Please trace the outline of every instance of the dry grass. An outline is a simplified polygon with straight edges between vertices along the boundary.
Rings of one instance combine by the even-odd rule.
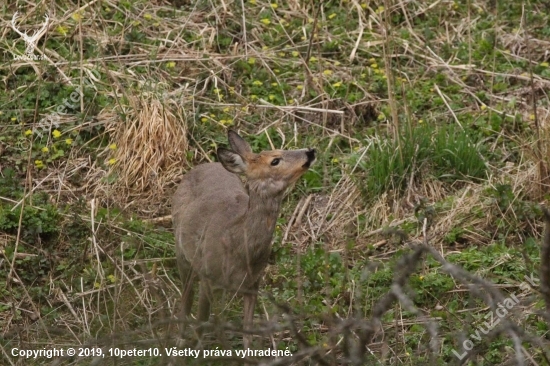
[[[147,203],[159,205],[159,197],[163,197],[166,193],[165,186],[172,184],[186,166],[182,161],[182,157],[186,156],[188,150],[186,117],[182,109],[173,102],[141,97],[131,99],[129,111],[123,112],[125,120],[117,118],[106,125],[106,132],[111,138],[110,148],[114,148],[114,164],[111,174],[115,174],[117,178],[112,188],[117,205],[124,206],[139,198],[138,207]],[[103,119],[105,115],[113,114],[116,112],[106,112],[99,117]]]

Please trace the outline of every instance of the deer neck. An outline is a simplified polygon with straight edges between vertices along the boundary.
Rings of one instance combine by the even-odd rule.
[[[247,188],[249,196],[249,201],[247,215],[245,223],[245,229],[247,252],[250,253],[249,262],[263,261],[265,256],[266,263],[270,252],[272,239],[277,219],[279,214],[284,192],[284,190],[275,196],[266,194],[267,191],[266,186],[269,182],[262,181],[260,182],[247,182]]]

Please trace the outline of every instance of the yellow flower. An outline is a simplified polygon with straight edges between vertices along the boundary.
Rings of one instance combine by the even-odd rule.
[[[166,63],[166,67],[169,68],[174,68],[176,64],[174,61],[169,61],[171,62]]]
[[[281,57],[285,57],[286,55],[286,53],[284,52],[280,52],[277,54]]]
[[[329,76],[332,75],[333,71],[332,73],[332,70],[327,69],[323,71],[323,73],[325,76]]]
[[[202,117],[201,120],[202,123],[206,123],[208,120],[206,117]]]
[[[114,165],[116,163],[116,159],[114,158],[112,158],[108,160],[108,164],[110,165]]]
[[[318,59],[317,58],[313,56],[314,57],[310,57],[310,62],[316,62]]]
[[[337,88],[341,86],[342,84],[342,82],[337,82],[333,84],[332,83],[333,87]]]
[[[43,162],[40,160],[35,160],[35,163],[34,161],[36,168],[40,169],[44,167]]]
[[[16,117],[12,117],[11,120],[11,121],[15,121],[18,119]]]
[[[289,99],[288,102],[288,104],[293,104],[294,103],[294,99]]]
[[[338,163],[339,161],[339,159],[337,158],[333,158],[332,161],[332,163]]]
[[[48,147],[44,147],[40,150],[45,153],[49,152],[49,151]]]
[[[424,276],[419,276],[419,279],[422,281],[424,278]]]
[[[152,19],[152,15],[148,13],[146,13],[145,15],[144,13],[144,17],[147,21],[148,20]]]
[[[268,18],[264,18],[260,20],[264,25],[269,25],[271,23],[269,19]]]
[[[56,29],[57,32],[63,36],[66,36],[68,31],[68,29],[67,28],[60,25]]]
[[[303,89],[303,85],[299,85],[296,87],[298,90],[302,90]]]
[[[376,10],[375,12],[378,14],[382,13],[385,9],[384,6],[379,6]]]
[[[229,107],[225,107],[225,109],[224,107],[222,111],[226,113],[227,113],[231,110],[230,109]]]
[[[361,3],[361,7],[364,9],[368,8],[367,7],[367,3]]]
[[[248,64],[253,65],[255,64],[256,60],[256,58],[252,57],[251,56],[248,60]]]
[[[29,129],[24,132],[25,136],[33,135],[31,134],[33,133],[32,130]]]
[[[418,122],[419,124],[423,124],[424,123],[423,119],[419,119]]]
[[[75,13],[71,16],[73,20],[78,21],[82,20],[83,18],[81,14],[77,12]]]
[[[339,66],[341,63],[339,61],[335,61],[334,64],[335,66]]]
[[[292,54],[293,57],[298,57],[299,56],[299,52],[297,51],[293,51]]]
[[[549,67],[549,63],[547,62],[542,62],[540,65],[540,66],[545,68]]]
[[[333,13],[331,14],[330,14],[328,18],[330,19],[334,19],[333,18],[337,16],[335,15],[337,14]]]
[[[263,47],[262,45],[262,50],[264,50],[264,51],[269,49],[269,47],[264,45]]]
[[[374,63],[370,65],[371,68],[376,69],[378,68],[378,65],[375,63]]]
[[[273,100],[272,101],[275,99],[275,95],[271,94],[268,96],[269,100]]]
[[[71,145],[73,141],[71,138],[69,138],[65,139],[66,146],[67,145]]]
[[[277,82],[273,82],[272,84],[271,82],[271,86],[276,86],[279,84]]]
[[[535,120],[535,115],[534,114],[530,114],[529,117],[530,120]]]
[[[273,3],[270,4],[271,8],[276,9],[277,9],[278,5],[279,4]]]
[[[58,138],[61,136],[61,132],[56,129],[52,132],[53,137],[57,139]]]
[[[488,107],[484,104],[482,104],[480,108],[482,110],[486,110],[487,108]]]
[[[250,96],[251,101],[252,100],[255,100],[259,97],[257,95],[253,94],[251,95]]]
[[[250,2],[252,5],[256,5],[256,0],[250,0]]]
[[[117,148],[117,144],[115,143],[113,143],[109,145],[109,149],[114,150],[118,149]]]
[[[259,81],[260,80],[255,80],[252,84],[255,86],[259,86],[263,85],[263,82]]]
[[[111,274],[112,275],[108,275],[107,278],[111,283],[115,283],[116,282],[116,278],[115,276]]]

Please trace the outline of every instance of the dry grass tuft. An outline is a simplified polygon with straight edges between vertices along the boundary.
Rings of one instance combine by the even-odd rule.
[[[166,186],[174,181],[181,172],[183,159],[188,149],[187,132],[187,124],[184,111],[173,101],[162,102],[158,99],[150,97],[137,97],[130,100],[130,108],[126,113],[126,122],[117,119],[107,124],[106,129],[112,139],[109,149],[114,150],[114,162],[112,170],[116,174],[115,191],[121,191],[122,194],[116,196],[126,199],[138,197],[148,202],[164,195]]]

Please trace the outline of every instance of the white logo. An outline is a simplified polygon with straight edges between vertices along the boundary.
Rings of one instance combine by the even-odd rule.
[[[38,56],[34,54],[34,49],[37,43],[40,39],[46,32],[48,28],[49,19],[48,15],[45,15],[45,21],[41,29],[35,32],[32,36],[28,36],[26,32],[21,32],[16,26],[16,21],[18,17],[17,11],[13,16],[11,23],[12,29],[21,36],[26,43],[25,55],[14,55],[14,59],[27,61],[30,60],[41,60],[43,56]]]

